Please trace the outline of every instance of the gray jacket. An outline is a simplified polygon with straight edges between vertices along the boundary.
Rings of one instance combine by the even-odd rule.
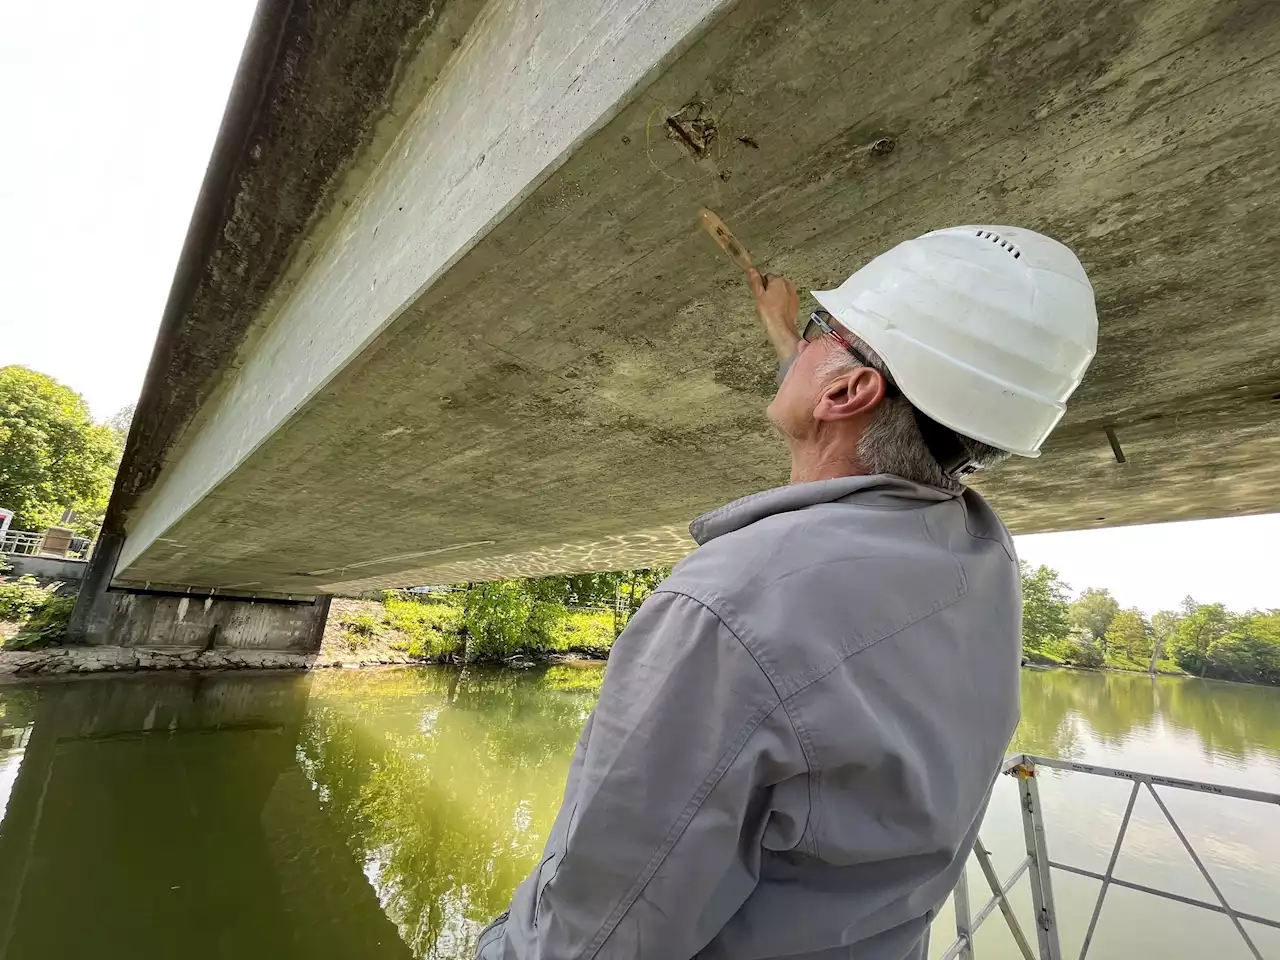
[[[997,770],[1018,718],[1020,599],[1018,566],[1009,533],[977,492],[955,494],[884,475],[793,485],[744,498],[698,519],[690,529],[700,545],[643,605],[614,647],[598,704],[573,757],[564,800],[539,866],[517,891],[509,912],[482,933],[477,954],[483,960],[838,958],[893,960],[923,957],[929,921],[953,886],[974,841]]]

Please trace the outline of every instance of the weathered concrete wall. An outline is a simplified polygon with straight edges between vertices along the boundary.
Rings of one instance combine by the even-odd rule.
[[[88,565],[87,561],[70,559],[4,554],[4,560],[12,567],[11,576],[31,576],[46,581],[79,582],[84,579]]]
[[[321,597],[309,602],[286,603],[192,596],[176,597],[112,591],[97,598],[83,638],[87,643],[126,646],[158,646],[188,648],[193,650],[223,648],[307,652],[318,652],[329,607],[329,597]]]
[[[1041,461],[1010,463],[981,484],[1014,529],[1025,532],[1261,512],[1280,508],[1280,235],[1273,229],[1280,115],[1280,5],[1264,0],[940,0],[741,0],[731,5],[585,1],[522,4],[493,0],[476,19],[439,79],[304,267],[261,313],[263,328],[131,516],[119,579],[307,593],[670,561],[689,547],[682,525],[700,510],[786,479],[786,458],[761,416],[775,369],[738,276],[695,225],[701,203],[720,211],[765,265],[809,288],[826,288],[893,243],[942,224],[1012,222],[1049,232],[1078,250],[1099,292],[1099,358]],[[1127,462],[1114,458],[1104,428],[1119,436]],[[647,27],[649,13],[663,15],[671,29]]]
[[[152,591],[111,590],[111,576],[123,539],[103,532],[83,577],[67,632],[70,642],[119,647],[156,647],[183,652],[183,657],[217,650],[316,653],[320,648],[330,603],[329,596],[240,598],[204,595],[166,595]]]

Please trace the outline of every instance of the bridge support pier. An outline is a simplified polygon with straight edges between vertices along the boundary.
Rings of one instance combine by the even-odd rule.
[[[123,539],[106,534],[101,537],[80,590],[68,631],[68,639],[75,643],[136,647],[170,647],[190,650],[239,649],[304,653],[319,651],[330,603],[329,596],[301,597],[222,595],[194,588],[187,590],[167,584],[162,588],[110,585]]]

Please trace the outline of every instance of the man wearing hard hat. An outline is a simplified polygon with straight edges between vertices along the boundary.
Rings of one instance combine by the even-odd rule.
[[[913,960],[926,956],[929,922],[958,879],[977,834],[999,765],[1017,722],[1021,626],[1018,564],[1009,532],[965,478],[1014,454],[1035,458],[1095,354],[1097,322],[1092,288],[1076,256],[1058,242],[1019,227],[967,226],[926,233],[871,261],[836,289],[813,293],[819,305],[798,335],[795,286],[781,277],[749,276],[758,312],[782,360],[779,389],[767,412],[791,449],[791,485],[740,499],[695,520],[690,529],[699,546],[648,599],[615,645],[599,701],[575,751],[563,804],[544,854],[504,915],[480,935],[478,956],[524,960],[615,958],[762,960],[766,958]]]

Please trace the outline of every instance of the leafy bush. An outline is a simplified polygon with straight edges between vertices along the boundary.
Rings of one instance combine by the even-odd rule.
[[[40,588],[33,577],[22,577],[15,581],[0,583],[0,619],[24,621],[46,604],[51,596],[49,592]]]
[[[1104,656],[1100,647],[1093,641],[1079,638],[1068,641],[1072,648],[1071,655],[1072,659],[1065,661],[1083,667],[1096,668],[1104,665]]]
[[[343,639],[351,650],[369,647],[381,633],[382,624],[379,619],[367,613],[346,614],[340,622],[343,629]]]
[[[65,639],[67,628],[75,603],[75,596],[57,596],[49,592],[41,591],[45,598],[43,603],[28,618],[16,636],[9,641],[9,647],[27,649],[58,644]]]
[[[398,646],[411,656],[430,659],[452,659],[462,652],[463,640],[460,634],[462,611],[459,605],[450,599],[438,600],[420,600],[398,591],[388,591],[383,598],[387,625],[408,639]]]
[[[382,624],[397,634],[392,646],[417,658],[438,660],[503,661],[522,656],[537,658],[552,652],[578,653],[595,657],[606,657],[625,620],[670,570],[657,568],[614,573],[548,577],[478,583],[461,592],[420,594],[398,591],[384,592]],[[582,604],[587,600],[610,607],[604,610],[571,610],[569,603]],[[622,601],[615,616],[614,601],[621,596]]]
[[[542,651],[537,639],[527,631],[527,623],[536,603],[517,581],[493,581],[476,586],[468,591],[463,612],[462,625],[469,639],[468,655],[471,660],[490,660],[505,659],[518,654],[535,653]]]
[[[1094,668],[1104,666],[1104,657],[1098,645],[1091,641],[1080,637],[1071,637],[1045,643],[1041,652],[1052,659],[1064,664]]]
[[[541,651],[560,649],[559,644],[564,632],[564,624],[569,613],[560,602],[533,601],[525,622],[523,639],[527,649]]]

